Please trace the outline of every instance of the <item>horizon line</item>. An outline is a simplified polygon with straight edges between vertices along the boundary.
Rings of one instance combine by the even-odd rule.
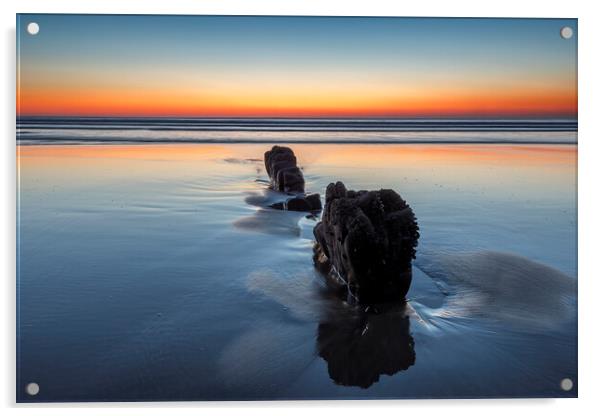
[[[530,120],[537,119],[546,120],[565,119],[578,121],[578,114],[560,114],[552,115],[548,114],[518,115],[506,115],[502,114],[498,115],[434,115],[430,116],[420,115],[413,116],[407,115],[350,116],[329,115],[315,116],[285,116],[281,115],[275,116],[268,115],[258,116],[210,115],[212,116],[200,115],[107,115],[102,114],[92,115],[88,115],[54,114],[50,115],[42,114],[16,114],[16,119],[31,118],[31,119],[42,118],[50,119],[54,118],[73,119],[178,119],[260,119],[292,119],[325,120],[331,119],[342,120],[356,120],[360,119],[371,120],[385,119],[408,120],[513,120]]]

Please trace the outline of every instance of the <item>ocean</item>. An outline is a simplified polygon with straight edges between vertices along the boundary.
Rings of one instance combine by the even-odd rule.
[[[571,119],[358,119],[264,118],[149,118],[55,117],[20,117],[17,121],[17,136],[20,143],[124,143],[134,142],[228,143],[362,143],[370,144],[384,143],[499,143],[577,144],[577,121]]]

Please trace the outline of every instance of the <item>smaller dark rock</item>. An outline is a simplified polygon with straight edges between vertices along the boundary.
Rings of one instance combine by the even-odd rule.
[[[312,194],[305,196],[306,200],[309,204],[311,211],[317,211],[322,209],[322,206],[319,194],[315,193],[316,194]]]
[[[286,201],[272,204],[270,207],[275,209],[293,211],[306,212],[319,211],[322,207],[320,198],[319,194],[312,194],[305,196],[299,196],[291,198]]]

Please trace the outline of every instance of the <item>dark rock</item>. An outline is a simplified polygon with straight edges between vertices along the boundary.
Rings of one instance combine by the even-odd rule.
[[[363,304],[370,304],[403,301],[412,281],[411,262],[415,257],[415,250],[419,239],[418,227],[414,213],[405,201],[393,190],[383,189],[379,191],[348,191],[342,182],[329,184],[326,191],[326,200],[322,221],[313,229],[316,242],[314,249],[314,262],[318,270],[324,274],[329,285],[351,301]]]
[[[275,203],[269,206],[276,209],[283,210],[306,212],[320,211],[322,207],[320,198],[318,193],[305,196],[298,196],[287,200],[283,202]]]
[[[305,184],[302,172],[297,166],[297,161],[293,152],[290,148],[281,146],[273,146],[271,150],[265,152],[264,159],[266,170],[271,180],[272,186],[275,190],[283,192],[303,193]]]

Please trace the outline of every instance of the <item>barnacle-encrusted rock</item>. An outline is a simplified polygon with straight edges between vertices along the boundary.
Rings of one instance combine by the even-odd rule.
[[[407,203],[395,191],[388,189],[382,189],[378,191],[357,191],[347,190],[342,182],[328,184],[326,192],[326,201],[322,219],[313,230],[316,241],[314,249],[314,262],[318,270],[325,274],[327,282],[349,300],[362,304],[370,304],[403,301],[411,283],[411,262],[415,257],[415,250],[419,239],[418,227],[414,213]]]

